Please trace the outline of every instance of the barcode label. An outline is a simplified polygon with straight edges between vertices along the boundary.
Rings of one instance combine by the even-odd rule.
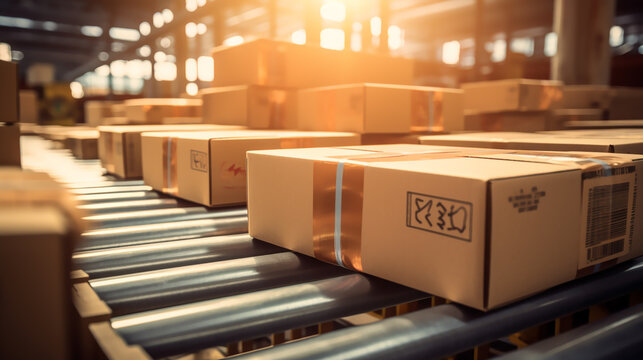
[[[621,256],[629,251],[629,244],[626,240],[630,237],[633,206],[634,173],[621,173],[617,175],[594,177],[583,180],[583,202],[582,206],[583,222],[579,261],[579,269]]]
[[[625,242],[624,239],[621,239],[616,241],[601,245],[591,248],[587,249],[587,261],[591,262],[602,259],[609,256],[619,253],[623,251]]]

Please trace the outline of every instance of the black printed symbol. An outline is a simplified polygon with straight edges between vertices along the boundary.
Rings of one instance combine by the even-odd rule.
[[[439,208],[438,212],[439,216],[438,218],[439,222],[437,223],[438,227],[442,230],[444,230],[444,227],[446,224],[444,217],[447,213],[447,208],[441,203],[443,202],[438,202],[437,206],[435,207]]]
[[[518,195],[511,196],[507,199],[514,205],[512,206],[520,213],[537,210],[540,202],[540,198],[544,197],[547,193],[544,191],[539,191],[537,187],[535,186],[531,188],[530,193],[525,194],[524,190],[520,189]]]
[[[461,233],[465,232],[466,227],[467,217],[467,211],[465,207],[461,206],[457,207],[454,211],[454,207],[455,206],[451,205],[450,210],[448,214],[450,225],[447,230],[456,230]]]
[[[414,216],[415,216],[415,220],[420,224],[422,224],[422,220],[418,216],[422,211],[426,209],[426,213],[424,216],[424,218],[427,222],[430,227],[434,226],[430,220],[431,213],[430,212],[432,207],[433,201],[431,200],[424,202],[424,200],[420,198],[416,198],[415,201],[416,210]]]

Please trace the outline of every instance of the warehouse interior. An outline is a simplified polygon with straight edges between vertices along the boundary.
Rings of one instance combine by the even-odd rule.
[[[0,9],[0,359],[506,359],[641,359],[643,355],[643,197],[638,192],[643,182],[643,1],[629,0],[3,0]]]

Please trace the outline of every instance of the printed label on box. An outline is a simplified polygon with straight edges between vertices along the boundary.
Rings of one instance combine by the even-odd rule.
[[[190,150],[190,163],[191,169],[202,172],[207,172],[208,168],[208,154],[204,152],[194,150]]]
[[[407,192],[407,227],[434,233],[466,241],[471,241],[472,208],[472,204],[468,202],[412,192]]]
[[[629,252],[633,227],[635,188],[635,173],[627,168],[622,168],[618,175],[590,177],[583,181],[582,209],[582,223],[579,262],[578,268],[580,269],[607,261],[624,255]]]

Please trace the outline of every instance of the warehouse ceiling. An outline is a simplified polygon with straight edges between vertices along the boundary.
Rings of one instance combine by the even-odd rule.
[[[267,8],[272,0],[219,0],[209,1],[207,6],[192,13],[185,11],[185,0],[2,0],[0,4],[0,42],[8,42],[14,50],[19,50],[24,57],[21,66],[23,70],[34,62],[46,61],[55,64],[58,76],[68,80],[100,65],[96,55],[104,51],[110,54],[110,59],[126,55],[116,53],[134,49],[150,41],[150,37],[131,42],[125,41],[112,45],[108,33],[111,27],[137,29],[142,21],[152,22],[152,13],[168,8],[174,12],[175,23],[160,29],[152,27],[153,35],[164,35],[197,14],[206,15],[215,9],[221,9],[222,18],[226,21],[250,8]],[[408,47],[403,55],[420,57],[431,43],[465,39],[474,35],[476,0],[389,0],[390,10],[390,22],[404,29]],[[553,0],[533,1],[511,0],[485,0],[484,29],[487,34],[509,31],[539,36],[552,30]],[[278,33],[290,33],[292,26],[300,26],[304,19],[302,1],[292,0],[276,0]],[[259,16],[224,25],[227,31],[268,36],[268,11],[264,11]],[[643,12],[643,0],[617,0],[616,22],[641,25]],[[374,0],[364,0],[357,9],[354,20],[358,21],[378,14],[379,8]],[[88,36],[82,32],[83,26],[98,26],[103,30],[101,36]]]

